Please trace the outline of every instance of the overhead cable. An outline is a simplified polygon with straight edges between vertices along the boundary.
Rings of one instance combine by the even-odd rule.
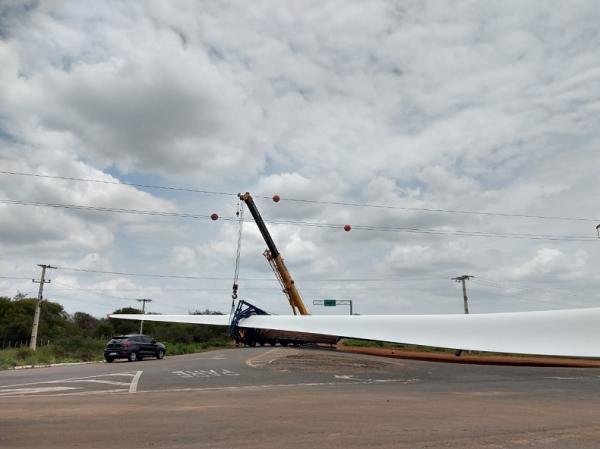
[[[384,232],[393,232],[435,235],[450,235],[470,237],[495,238],[507,238],[537,240],[583,242],[600,242],[596,237],[543,234],[511,233],[476,231],[431,229],[408,227],[392,227],[365,225],[353,225],[351,229],[358,230]],[[26,201],[6,199],[0,199],[0,204],[4,204],[58,208],[129,214],[197,219],[213,220],[210,215],[172,212],[131,209],[55,203]],[[332,223],[301,221],[297,220],[265,219],[266,223],[285,225],[338,229],[343,228],[345,225]],[[239,221],[237,217],[222,217],[218,219],[230,222]]]
[[[600,221],[598,218],[554,216],[546,215],[524,214],[501,212],[495,212],[433,208],[414,207],[384,204],[363,203],[339,201],[333,201],[293,198],[286,198],[284,197],[280,200],[294,202],[340,206],[385,209],[411,211],[435,213],[460,214],[473,215],[507,217],[550,220],[597,222]],[[229,192],[214,191],[203,189],[176,187],[160,185],[143,184],[93,179],[62,176],[57,176],[11,171],[0,171],[0,174],[8,175],[33,177],[50,179],[97,183],[155,189],[176,191],[225,196],[237,196],[237,193]],[[270,199],[270,196],[253,195],[257,198]]]
[[[96,270],[92,269],[71,267],[57,266],[56,269],[61,270],[80,272],[95,274],[101,274],[125,276],[142,277],[166,278],[195,280],[218,280],[229,281],[230,277],[204,276],[194,276],[148,273]],[[397,282],[402,280],[402,278],[330,278],[326,279],[301,279],[297,282]],[[244,281],[259,281],[276,282],[276,279],[270,278],[238,278]],[[436,280],[439,278],[422,278],[416,279],[414,278],[410,280]]]

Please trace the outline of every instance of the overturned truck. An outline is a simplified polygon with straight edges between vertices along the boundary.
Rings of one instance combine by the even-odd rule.
[[[276,346],[278,344],[282,346],[292,345],[293,346],[321,344],[335,345],[339,341],[339,337],[328,335],[267,329],[260,329],[241,327],[239,325],[239,321],[253,315],[268,315],[267,312],[241,299],[238,303],[230,324],[230,336],[234,339],[236,343],[247,346],[266,345]]]

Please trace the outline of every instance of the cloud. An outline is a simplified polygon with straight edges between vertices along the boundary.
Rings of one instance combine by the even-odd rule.
[[[509,276],[514,279],[524,279],[531,278],[541,280],[546,277],[555,277],[566,280],[581,279],[588,274],[587,257],[587,253],[581,249],[571,256],[570,256],[555,248],[543,248],[538,250],[533,258],[515,267],[509,272]]]
[[[600,219],[596,182],[599,163],[600,73],[597,2],[587,1],[568,4],[460,1],[449,6],[435,2],[374,2],[355,4],[333,0],[295,3],[253,2],[252,6],[229,3],[164,2],[36,3],[5,2],[0,10],[0,160],[3,170],[144,184],[167,184],[230,193],[251,191],[264,218],[285,223],[267,223],[295,278],[442,277],[468,273],[493,279],[581,291],[588,306],[597,302],[597,284],[589,274],[600,261],[590,242],[554,242],[359,230],[355,226],[594,236],[594,221],[545,220],[408,210],[412,208],[494,212]],[[237,240],[236,223],[1,205],[0,240],[8,265],[0,265],[3,272],[30,275],[40,261],[138,272],[211,274],[222,278],[232,274]],[[11,199],[210,214],[233,218],[237,199],[228,195],[205,195],[128,186],[1,175],[0,196]],[[455,290],[440,281],[402,291],[359,283],[324,283],[335,292],[349,292],[364,304],[362,312],[401,310],[416,312],[439,311],[442,298],[455,298]],[[202,288],[221,288],[221,283],[202,284],[170,301],[166,288],[179,288],[177,282],[146,279],[129,286],[162,297],[164,310],[205,302],[208,308],[230,303],[228,294]],[[251,222],[244,229],[241,272],[256,277],[272,276],[261,254],[266,245]],[[285,311],[278,289],[255,296],[274,310]],[[294,225],[288,221],[354,225],[353,231]],[[486,308],[525,308],[536,303],[495,302],[488,300]],[[330,202],[396,205],[400,208],[340,206]],[[100,278],[78,279],[77,288],[102,285]],[[25,285],[0,283],[8,292]],[[292,202],[291,198],[324,201],[329,203]],[[283,200],[276,204],[268,198],[277,192]],[[485,292],[508,291],[489,284]]]

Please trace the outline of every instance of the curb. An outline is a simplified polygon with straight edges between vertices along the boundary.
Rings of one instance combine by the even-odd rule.
[[[519,357],[508,355],[466,355],[459,357],[451,354],[443,353],[432,353],[409,351],[405,351],[400,349],[369,348],[348,346],[342,347],[335,348],[340,352],[355,353],[384,357],[402,359],[407,359],[434,362],[466,364],[487,365],[523,366],[540,367],[558,367],[581,368],[600,368],[600,360],[596,359],[577,358],[573,358],[553,356],[523,356]]]
[[[46,368],[51,367],[72,366],[83,365],[99,363],[104,363],[104,361],[90,361],[86,362],[75,362],[57,363],[41,365],[24,365],[7,368],[7,370],[20,370],[25,369]]]

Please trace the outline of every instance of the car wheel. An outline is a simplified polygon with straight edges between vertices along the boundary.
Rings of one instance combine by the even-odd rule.
[[[105,359],[107,363],[112,363],[114,360],[114,358],[110,357],[106,357]]]
[[[162,359],[163,359],[165,355],[165,351],[162,349],[160,349],[157,353],[157,359],[161,360]]]
[[[138,356],[137,352],[133,351],[128,355],[128,359],[130,362],[134,362],[138,360]]]

